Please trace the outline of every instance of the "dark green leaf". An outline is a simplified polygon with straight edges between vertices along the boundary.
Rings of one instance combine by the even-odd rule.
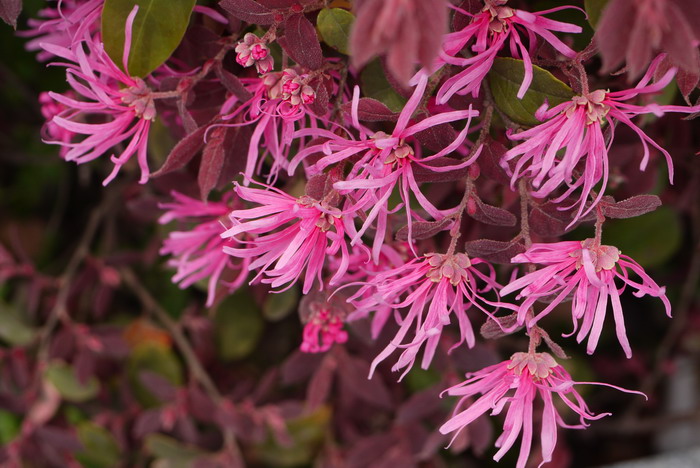
[[[602,12],[606,6],[609,0],[584,0],[585,10],[588,16],[588,20],[592,27],[595,28],[602,14]]]
[[[0,408],[0,446],[5,446],[9,443],[19,434],[21,427],[21,420],[20,416]]]
[[[535,118],[535,113],[546,99],[550,107],[554,106],[571,99],[574,93],[567,85],[542,68],[533,65],[533,80],[522,100],[516,97],[524,76],[524,66],[522,60],[507,58],[497,58],[489,74],[489,81],[494,98],[499,109],[515,122],[525,125],[534,126],[542,123]]]
[[[295,310],[299,302],[300,291],[298,287],[294,286],[280,293],[269,293],[263,305],[263,316],[270,321],[279,321]]]
[[[612,245],[620,249],[622,253],[629,256],[645,268],[650,268],[664,264],[678,251],[682,242],[682,227],[678,215],[673,209],[662,206],[655,211],[638,217],[621,220],[608,220],[603,227],[603,244]],[[632,233],[644,233],[644,235],[636,235]]]
[[[118,444],[110,432],[102,427],[89,422],[85,422],[80,424],[77,428],[77,435],[83,447],[82,450],[76,453],[76,458],[83,467],[90,468],[110,468],[118,465],[121,460],[120,451]]]
[[[26,345],[32,341],[37,332],[22,321],[19,314],[7,304],[0,303],[0,339],[14,346],[22,346]]]
[[[145,445],[147,452],[165,462],[156,466],[166,466],[172,468],[190,468],[196,460],[205,453],[196,448],[185,445],[179,441],[171,437],[160,434],[149,434],[145,440]]]
[[[65,363],[57,361],[49,365],[45,373],[46,378],[57,390],[63,399],[69,401],[78,403],[92,399],[98,394],[100,386],[98,380],[93,376],[88,379],[84,384],[78,380],[73,367]]]
[[[379,60],[374,60],[365,67],[360,76],[362,84],[362,88],[365,96],[376,99],[387,106],[392,112],[400,112],[406,103],[406,99],[396,92],[392,87],[385,76],[384,71]]]
[[[131,48],[128,65],[130,75],[144,77],[167,60],[180,43],[187,28],[195,0],[106,0],[102,11],[102,37],[106,51],[117,66],[122,67],[126,19],[136,4],[140,7],[134,22]]]
[[[136,347],[130,355],[127,362],[127,375],[134,394],[141,404],[148,406],[158,406],[161,402],[141,381],[140,376],[143,371],[149,371],[157,374],[163,377],[175,386],[181,385],[183,380],[183,372],[181,363],[170,348],[153,342],[144,342]]]
[[[220,357],[224,360],[236,360],[244,357],[253,351],[263,331],[264,325],[261,313],[248,291],[243,290],[230,296],[217,307],[215,316],[216,338]]]
[[[348,48],[348,43],[350,30],[355,19],[354,15],[348,11],[340,8],[325,8],[320,11],[317,20],[317,27],[325,43],[342,53],[347,55],[349,53]]]

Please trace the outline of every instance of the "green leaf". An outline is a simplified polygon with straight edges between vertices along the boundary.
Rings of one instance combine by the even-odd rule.
[[[219,355],[224,360],[229,361],[243,358],[252,352],[259,340],[264,328],[264,324],[261,313],[251,296],[250,291],[242,290],[226,298],[216,309],[215,317],[216,339]]]
[[[353,14],[346,10],[339,8],[325,8],[320,11],[317,20],[317,27],[322,38],[325,43],[342,53],[347,55],[349,53],[348,48],[348,42],[351,28],[355,18]]]
[[[0,408],[0,446],[5,446],[11,442],[19,433],[21,428],[21,420],[20,416]]]
[[[126,19],[136,4],[140,7],[134,21],[131,48],[128,63],[128,71],[131,76],[145,77],[168,59],[180,43],[188,26],[191,13],[195,4],[195,0],[105,0],[102,15],[102,38],[107,53],[118,66],[122,68]]]
[[[638,217],[616,220],[608,220],[603,227],[603,244],[612,245],[620,249],[622,253],[629,256],[645,268],[651,268],[665,264],[682,246],[682,225],[677,213],[673,209],[662,206],[655,211]],[[638,233],[644,233],[644,235],[635,235]]]
[[[139,402],[145,406],[149,407],[158,406],[161,402],[150,390],[143,385],[140,378],[141,372],[146,371],[151,371],[163,377],[176,387],[182,385],[183,379],[183,370],[180,362],[171,349],[153,342],[145,342],[134,348],[127,361],[127,376],[134,394]]]
[[[0,302],[0,339],[13,346],[24,346],[30,343],[33,339],[36,333],[34,329],[30,327],[22,321],[19,314],[10,306]]]
[[[373,98],[381,102],[394,112],[400,112],[408,101],[394,90],[386,78],[383,69],[379,60],[374,60],[367,65],[361,73],[360,77],[362,84],[362,88],[365,96]]]
[[[608,0],[584,0],[584,4],[585,10],[588,16],[588,20],[592,27],[595,28],[602,14],[602,13],[608,2]]]
[[[160,434],[151,434],[145,437],[145,448],[153,456],[158,458],[160,462],[150,466],[159,466],[171,468],[190,468],[199,457],[206,454],[199,449],[185,445],[173,438]]]
[[[77,428],[77,435],[83,447],[75,456],[82,466],[88,468],[108,468],[116,466],[120,463],[121,457],[119,446],[110,432],[102,427],[89,422],[81,423]]]
[[[46,378],[57,390],[63,399],[68,401],[77,403],[89,400],[97,396],[100,388],[99,382],[96,377],[92,376],[84,383],[79,382],[72,366],[62,362],[57,361],[50,364],[45,373]]]
[[[299,301],[300,293],[298,286],[294,286],[280,293],[269,293],[263,305],[263,316],[268,320],[273,322],[281,320],[287,316],[296,309]]]
[[[525,125],[534,126],[542,123],[535,118],[535,113],[546,99],[550,107],[554,106],[571,99],[574,93],[566,84],[556,78],[549,72],[533,64],[533,80],[522,100],[516,97],[524,76],[524,66],[522,60],[510,58],[497,58],[489,74],[489,82],[497,107],[511,119],[516,122]]]

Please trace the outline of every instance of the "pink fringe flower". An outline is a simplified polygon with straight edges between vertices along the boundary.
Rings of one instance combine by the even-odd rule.
[[[430,253],[410,261],[402,266],[377,274],[370,283],[362,287],[349,301],[363,313],[380,312],[386,307],[393,309],[400,327],[396,335],[382,352],[373,361],[370,372],[371,377],[377,365],[399,348],[404,350],[392,370],[406,369],[401,378],[411,369],[421,348],[425,346],[421,367],[426,370],[431,362],[439,342],[443,327],[451,323],[451,316],[455,317],[460,329],[460,341],[454,344],[453,349],[465,342],[471,348],[475,343],[475,336],[467,311],[472,305],[489,316],[494,315],[481,304],[497,307],[508,305],[488,301],[481,294],[499,288],[493,267],[483,260],[476,258],[470,259],[465,253],[451,254]],[[486,275],[474,267],[481,264],[487,265],[489,271]],[[415,329],[414,336],[407,344],[403,341],[411,329]],[[399,317],[397,310],[408,308],[405,317]],[[477,281],[486,284],[481,288],[477,287]]]
[[[256,124],[250,141],[247,160],[244,172],[246,180],[252,180],[253,176],[260,171],[266,152],[272,156],[272,163],[267,182],[272,183],[276,178],[280,170],[288,170],[288,156],[297,126],[302,126],[311,130],[318,130],[320,119],[307,107],[315,101],[316,93],[307,83],[309,75],[297,73],[294,69],[286,69],[282,72],[271,72],[260,78],[245,78],[241,79],[247,90],[251,92],[252,98],[242,103],[235,94],[227,100],[222,107],[223,120],[240,122],[238,123],[222,124],[228,126],[243,126]],[[299,141],[300,149],[304,149],[304,141]]]
[[[184,289],[201,280],[208,279],[206,307],[211,307],[214,301],[218,285],[223,285],[230,293],[237,289],[244,283],[247,276],[249,260],[245,259],[241,265],[233,265],[230,256],[223,252],[223,248],[231,243],[221,238],[221,234],[226,230],[221,220],[231,211],[227,202],[204,202],[186,196],[177,192],[172,192],[173,202],[160,204],[160,208],[167,210],[159,219],[160,224],[166,224],[175,220],[190,224],[195,223],[195,227],[189,230],[170,232],[159,253],[163,255],[171,255],[175,257],[168,261],[168,265],[177,269],[173,279],[173,283],[179,283],[180,288]],[[233,281],[225,281],[221,278],[227,270],[238,271]]]
[[[612,304],[617,337],[627,357],[631,357],[632,353],[626,333],[620,297],[626,286],[633,288],[635,297],[647,295],[660,298],[664,305],[667,315],[671,317],[671,306],[664,289],[654,282],[636,262],[612,246],[602,245],[593,238],[582,241],[568,241],[544,244],[535,243],[525,252],[514,257],[512,263],[533,263],[545,266],[541,269],[527,274],[513,281],[500,291],[503,296],[520,289],[517,299],[526,298],[518,309],[518,324],[526,323],[526,313],[538,300],[546,298],[549,304],[531,320],[527,324],[528,328],[548,314],[559,304],[572,295],[572,315],[574,330],[568,336],[573,335],[582,321],[577,337],[579,343],[588,335],[587,352],[593,354],[601,334],[609,300]],[[630,279],[630,270],[642,279],[641,284]],[[616,278],[623,282],[623,288],[616,287]]]
[[[59,127],[78,135],[87,135],[82,140],[70,143],[58,140],[46,141],[69,148],[64,157],[68,161],[74,161],[79,164],[94,160],[122,142],[129,141],[119,157],[111,156],[114,168],[102,184],[106,185],[113,180],[121,168],[136,153],[141,172],[140,183],[145,183],[149,177],[147,157],[147,143],[150,126],[157,113],[150,88],[139,78],[130,76],[119,69],[104,51],[103,44],[94,38],[87,37],[71,50],[50,44],[42,44],[45,49],[73,63],[63,63],[67,68],[67,80],[77,95],[81,96],[84,100],[75,99],[68,94],[48,93],[51,97],[67,109],[51,121]],[[133,23],[138,9],[136,5],[127,18],[123,59],[124,69],[127,69]],[[105,123],[86,123],[96,119]],[[83,46],[87,46],[87,54]]]
[[[267,277],[261,280],[275,288],[288,284],[290,288],[304,272],[303,294],[309,293],[315,279],[323,286],[321,276],[326,257],[341,252],[341,261],[329,284],[335,284],[347,272],[349,257],[341,211],[325,201],[317,201],[308,196],[296,198],[272,187],[267,190],[244,187],[236,184],[235,191],[241,198],[259,205],[255,208],[232,211],[229,216],[234,225],[221,236],[228,239],[243,233],[258,236],[250,241],[241,240],[243,248],[225,247],[224,252],[235,257],[252,259],[248,269],[261,269],[255,279],[263,275]]]
[[[337,297],[331,299],[326,292],[313,292],[303,297],[299,306],[299,314],[304,327],[300,351],[307,353],[319,353],[328,351],[335,343],[342,344],[348,341],[348,334],[343,328],[348,306],[345,302],[339,301]]]
[[[609,174],[608,152],[613,140],[615,127],[619,123],[627,124],[639,137],[645,150],[639,167],[643,171],[650,160],[650,144],[664,155],[669,169],[669,179],[673,182],[673,166],[670,154],[632,122],[632,118],[644,114],[652,113],[660,117],[666,112],[692,113],[700,111],[700,106],[689,107],[651,103],[646,105],[635,105],[625,102],[640,95],[657,93],[664,89],[675,76],[676,70],[671,68],[657,83],[649,84],[664,55],[657,57],[637,86],[631,89],[613,92],[597,90],[548,109],[544,105],[535,116],[544,123],[525,131],[509,135],[509,139],[522,142],[507,152],[502,161],[504,168],[509,171],[507,163],[517,158],[512,173],[512,186],[520,177],[531,177],[534,189],[533,196],[540,198],[547,197],[562,184],[567,186],[566,192],[553,200],[558,203],[566,199],[579,189],[581,193],[576,203],[568,208],[579,206],[572,224],[592,210],[605,193]],[[602,179],[602,184],[593,203],[586,208],[586,203],[592,190]],[[609,123],[610,133],[609,140],[604,136],[603,127],[605,122]],[[578,169],[582,175],[575,174]]]
[[[509,360],[467,375],[467,381],[445,390],[449,395],[462,397],[456,407],[452,418],[438,429],[443,434],[455,432],[453,440],[462,429],[484,414],[499,415],[508,404],[503,431],[494,445],[499,449],[492,459],[499,461],[510,450],[522,432],[522,439],[516,467],[522,468],[526,466],[532,446],[535,404],[535,398],[539,395],[543,403],[540,436],[542,462],[539,466],[551,461],[557,439],[557,426],[570,429],[585,429],[589,422],[610,415],[610,413],[592,414],[580,394],[574,389],[574,385],[587,384],[608,386],[627,393],[643,394],[602,383],[573,381],[572,376],[547,353],[519,353],[513,354]],[[571,425],[565,423],[557,408],[569,407],[579,418],[579,424]],[[555,404],[554,394],[560,398],[562,405]],[[474,396],[481,394],[478,398],[472,402]]]
[[[459,8],[454,8],[459,12],[472,18],[470,24],[461,30],[445,35],[443,41],[443,49],[438,62],[454,65],[466,68],[444,82],[437,94],[438,104],[446,103],[454,94],[478,96],[482,81],[491,68],[499,51],[508,43],[512,55],[524,61],[524,78],[517,95],[521,99],[532,82],[533,72],[531,57],[537,46],[538,35],[566,57],[572,58],[577,54],[555,36],[551,31],[574,33],[579,33],[582,29],[578,26],[545,18],[543,15],[570,8],[577,8],[572,6],[564,6],[533,13],[505,6],[508,0],[485,0],[485,5],[481,12],[474,15]],[[470,49],[472,56],[465,58],[459,55],[463,48],[474,41]],[[529,41],[529,48],[524,45],[521,37],[521,33],[526,33]]]
[[[255,65],[256,69],[259,74],[264,74],[272,71],[274,64],[274,60],[267,45],[253,33],[246,33],[243,40],[238,43],[235,48],[237,63],[244,67],[248,67]]]
[[[390,135],[380,131],[373,134],[359,123],[358,113],[359,99],[359,88],[354,91],[351,113],[353,124],[360,132],[360,139],[345,138],[329,131],[318,129],[303,129],[295,133],[296,137],[312,136],[326,138],[326,142],[308,146],[298,152],[290,162],[289,167],[290,175],[310,155],[320,153],[324,155],[314,164],[306,169],[311,174],[316,174],[329,166],[359,155],[344,181],[335,182],[334,188],[354,201],[345,210],[351,212],[363,210],[367,212],[360,229],[355,232],[354,226],[347,225],[348,232],[353,232],[351,246],[359,243],[363,234],[375,223],[376,227],[372,251],[373,259],[377,261],[386,232],[388,214],[401,207],[390,209],[388,205],[389,198],[397,184],[404,206],[409,207],[410,192],[414,195],[420,206],[435,219],[441,219],[449,213],[438,210],[421,192],[413,171],[415,166],[421,166],[435,172],[446,172],[465,167],[473,163],[479,155],[479,150],[469,160],[462,161],[447,159],[445,155],[455,152],[465,141],[472,118],[478,116],[478,111],[471,110],[444,112],[409,125],[411,117],[418,107],[424,95],[427,84],[427,77],[422,77],[408,102],[401,112],[394,129]],[[417,133],[437,125],[467,119],[465,127],[450,145],[433,155],[421,158],[420,145],[411,145],[410,140]],[[428,163],[440,158],[455,163],[451,165],[433,166]],[[412,232],[412,217],[416,214],[407,208],[407,217],[410,240]]]

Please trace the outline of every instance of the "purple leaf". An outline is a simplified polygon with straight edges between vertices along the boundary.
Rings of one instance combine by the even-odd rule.
[[[457,133],[452,126],[447,123],[444,123],[439,125],[433,126],[415,134],[415,138],[425,147],[429,150],[437,152],[450,145],[457,138]]]
[[[216,187],[222,188],[228,185],[241,173],[245,166],[252,129],[246,126],[241,127],[228,127],[224,141],[224,147],[225,153],[223,165],[221,169]]]
[[[273,24],[275,20],[275,15],[274,11],[253,0],[222,0],[219,4],[222,8],[237,18],[252,24],[265,25]]]
[[[392,112],[386,105],[379,101],[371,98],[360,98],[358,104],[358,120],[370,122],[397,121],[399,114]],[[343,111],[350,115],[351,112],[351,103],[347,103],[342,106]]]
[[[198,127],[198,126],[194,118],[190,112],[187,108],[187,103],[185,99],[179,100],[177,105],[179,114],[182,120],[183,126],[187,134],[193,133]]]
[[[220,61],[216,71],[217,75],[221,82],[227,90],[235,95],[240,100],[243,102],[247,101],[252,98],[252,94],[246,90],[244,86],[238,77],[225,69],[221,65]]]
[[[325,190],[326,184],[328,177],[327,173],[322,173],[313,176],[309,178],[308,182],[306,183],[305,192],[306,195],[316,200],[322,200]]]
[[[498,317],[498,323],[493,319],[489,317],[480,329],[480,334],[486,339],[498,339],[511,334],[504,331],[504,328],[507,329],[516,325],[517,319],[517,312],[503,317]]]
[[[227,129],[224,127],[217,127],[210,133],[208,142],[207,142],[203,152],[198,175],[198,184],[200,191],[200,195],[203,200],[206,200],[210,192],[217,184],[223,167],[225,154],[224,143]]]
[[[313,411],[326,401],[329,395],[333,377],[337,367],[337,363],[335,359],[331,354],[327,354],[321,364],[313,375],[308,385],[307,390],[306,399],[307,411]]]
[[[662,204],[658,196],[654,195],[638,195],[619,202],[615,202],[609,203],[601,202],[601,208],[605,217],[620,219],[629,218],[639,216],[653,211]]]
[[[595,38],[601,54],[603,61],[602,71],[607,72],[611,71],[621,65],[624,60],[630,33],[636,16],[635,11],[635,0],[611,0],[606,7],[598,23]]]
[[[454,218],[444,218],[438,221],[434,221],[426,222],[420,221],[412,223],[412,239],[417,240],[426,239],[434,236],[454,223]],[[399,229],[396,234],[396,239],[400,241],[408,241],[408,226],[406,225]]]
[[[472,196],[476,203],[474,213],[471,213],[468,209],[467,213],[474,219],[483,223],[498,226],[506,226],[510,227],[516,225],[517,219],[513,214],[506,210],[483,203],[478,197]]]
[[[486,239],[480,239],[466,242],[465,249],[468,255],[472,257],[477,257],[494,263],[505,264],[510,264],[511,260],[514,256],[524,252],[526,250],[523,244],[518,241],[505,242]]]
[[[16,29],[17,23],[17,19],[22,9],[22,0],[0,0],[0,18],[6,23]]]
[[[151,177],[158,177],[179,169],[188,164],[192,159],[204,146],[204,136],[208,126],[202,126],[179,141],[171,151],[167,157],[162,167],[155,172]]]
[[[480,173],[492,180],[507,186],[510,186],[510,179],[504,170],[500,165],[500,161],[505,153],[507,152],[507,148],[501,143],[492,139],[487,138],[483,145],[482,151],[478,159]]]
[[[166,402],[174,400],[176,395],[176,388],[163,376],[148,370],[143,370],[139,372],[139,379],[146,389],[148,389],[155,397],[164,402]]]
[[[314,26],[303,14],[294,14],[289,17],[285,23],[285,35],[278,40],[280,44],[293,60],[303,67],[313,70],[320,69],[324,62],[322,51]]]
[[[368,363],[360,359],[348,355],[344,351],[338,353],[338,364],[342,370],[338,373],[341,383],[345,389],[359,399],[371,404],[384,408],[392,408],[392,403],[390,395],[380,376],[376,375],[370,380],[367,379],[370,367]]]
[[[568,231],[567,227],[572,218],[571,211],[558,210],[558,205],[549,201],[539,205],[534,206],[529,216],[529,225],[533,232],[544,237],[556,237],[561,235]]]
[[[310,85],[314,90],[316,94],[314,101],[307,107],[317,116],[322,116],[328,113],[328,108],[330,100],[329,96],[329,92],[326,80],[320,79],[316,79],[310,82]]]

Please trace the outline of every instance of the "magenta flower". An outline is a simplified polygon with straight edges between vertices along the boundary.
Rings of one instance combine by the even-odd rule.
[[[482,81],[491,68],[498,52],[508,43],[512,55],[523,60],[525,69],[524,78],[517,95],[521,99],[529,87],[533,77],[533,70],[530,55],[536,50],[538,35],[566,57],[572,58],[577,54],[555,36],[551,31],[574,33],[579,33],[582,29],[578,26],[545,18],[543,15],[569,8],[577,8],[570,5],[533,13],[505,6],[508,0],[484,0],[485,5],[481,12],[475,15],[458,8],[454,8],[459,12],[472,18],[470,24],[461,30],[445,35],[443,41],[443,49],[438,62],[454,65],[466,68],[444,82],[437,94],[437,102],[441,104],[447,102],[454,94],[478,96]],[[460,51],[473,41],[471,56],[467,58],[461,57]],[[524,45],[521,36],[525,32],[529,41],[529,48]]]
[[[342,344],[348,341],[348,334],[343,328],[348,305],[339,301],[337,297],[331,298],[324,292],[312,292],[308,295],[303,297],[299,306],[299,315],[304,326],[300,351],[307,353],[319,353],[328,351],[335,343]]]
[[[261,39],[252,33],[246,33],[243,40],[238,43],[235,48],[237,63],[244,67],[248,67],[255,65],[256,69],[259,74],[264,74],[272,71],[274,64],[274,60],[266,43]]]
[[[460,111],[443,112],[410,125],[410,120],[423,98],[427,84],[427,77],[422,77],[408,102],[401,112],[394,129],[390,135],[380,131],[373,134],[359,123],[358,114],[359,90],[354,93],[351,113],[353,124],[360,132],[360,139],[346,138],[329,131],[318,129],[301,129],[294,136],[313,136],[327,138],[325,142],[308,146],[297,153],[291,161],[288,170],[290,174],[311,154],[320,153],[325,155],[306,170],[311,174],[320,172],[327,167],[358,155],[344,181],[335,182],[334,188],[344,195],[348,195],[352,201],[346,208],[347,212],[367,211],[362,226],[355,232],[354,226],[348,225],[348,232],[353,232],[351,246],[359,243],[362,236],[372,225],[376,225],[372,254],[376,262],[386,233],[388,214],[401,207],[388,208],[388,199],[397,186],[404,206],[408,207],[411,192],[426,212],[435,219],[441,219],[450,213],[438,209],[422,194],[413,172],[414,166],[421,166],[436,172],[445,172],[465,167],[473,163],[479,155],[479,150],[470,159],[463,161],[454,160],[454,165],[432,166],[430,162],[456,151],[465,141],[472,118],[478,116],[478,111],[472,109]],[[411,144],[413,136],[417,133],[440,124],[467,119],[465,126],[452,143],[436,154],[422,158],[420,146]],[[416,213],[406,209],[409,228],[409,240],[412,233],[411,222]]]
[[[226,246],[223,251],[234,257],[252,259],[248,269],[261,269],[255,279],[263,275],[267,277],[261,280],[275,288],[285,285],[290,288],[304,272],[303,294],[309,292],[315,279],[323,286],[321,275],[326,257],[341,252],[341,261],[329,284],[334,285],[344,274],[348,267],[349,255],[342,218],[343,213],[325,200],[319,201],[307,196],[296,198],[272,187],[265,190],[244,187],[236,184],[235,191],[242,199],[261,205],[255,208],[232,211],[229,216],[234,225],[221,236],[229,239],[242,233],[258,236],[249,241],[241,239],[242,248]]]
[[[74,161],[79,164],[94,160],[121,143],[129,141],[119,157],[110,156],[115,168],[102,183],[106,185],[113,180],[122,166],[136,153],[141,172],[140,183],[145,183],[149,177],[147,157],[147,143],[150,126],[157,113],[150,88],[139,78],[130,76],[119,69],[104,51],[103,44],[94,38],[86,37],[83,42],[70,49],[50,44],[42,44],[45,49],[72,63],[62,63],[67,69],[67,80],[75,93],[85,100],[78,100],[67,94],[49,93],[51,97],[66,108],[61,114],[54,117],[52,121],[57,126],[78,135],[87,135],[82,140],[68,143],[58,140],[51,140],[46,142],[70,148],[63,157],[68,161]],[[124,70],[128,61],[133,23],[139,6],[135,6],[126,21],[126,37],[123,58]],[[88,123],[97,120],[104,123]]]
[[[167,210],[159,219],[160,224],[164,224],[177,220],[183,223],[194,224],[194,227],[188,230],[170,232],[159,253],[163,255],[170,255],[174,257],[168,261],[168,265],[177,269],[173,279],[173,283],[179,283],[180,288],[184,289],[201,280],[208,279],[206,307],[212,307],[218,285],[224,286],[230,293],[239,288],[246,280],[249,260],[244,259],[241,265],[233,265],[230,256],[223,252],[223,247],[232,243],[221,238],[221,234],[226,230],[221,220],[231,211],[227,202],[203,202],[186,196],[177,192],[172,192],[173,202],[160,204],[160,208]],[[221,278],[228,270],[232,272],[239,270],[232,281],[225,281]]]
[[[317,130],[319,125],[318,118],[307,107],[315,101],[316,93],[308,84],[309,76],[305,74],[300,75],[293,69],[286,69],[282,72],[271,72],[260,78],[245,78],[241,80],[253,96],[247,102],[240,102],[237,96],[233,95],[223,104],[221,111],[224,120],[237,122],[223,125],[232,126],[256,125],[250,141],[247,160],[244,172],[247,180],[251,180],[255,174],[260,172],[265,154],[269,153],[272,157],[272,164],[268,178],[269,184],[276,180],[279,170],[287,170],[289,162],[288,157],[297,126],[304,126],[310,130]],[[304,149],[304,141],[300,140],[300,149]]]
[[[502,296],[521,289],[517,297],[525,299],[518,309],[518,324],[525,324],[527,311],[536,301],[546,298],[549,304],[526,324],[529,328],[572,294],[572,317],[575,329],[567,336],[573,335],[578,327],[579,320],[583,321],[576,337],[579,343],[588,335],[587,352],[592,355],[596,347],[602,331],[609,300],[612,304],[617,337],[627,357],[631,357],[632,353],[626,334],[620,295],[628,285],[635,290],[634,295],[640,297],[647,295],[661,298],[667,314],[670,318],[671,307],[664,288],[656,284],[634,260],[624,255],[615,247],[602,245],[593,238],[582,241],[568,241],[545,244],[535,243],[525,252],[514,257],[512,263],[532,263],[546,266],[541,269],[527,274],[513,281],[501,290]],[[630,271],[640,277],[643,282],[639,283],[630,279]],[[617,288],[616,278],[623,282],[623,287]]]
[[[542,464],[550,462],[557,440],[557,426],[572,429],[585,429],[589,422],[610,415],[610,413],[592,414],[580,394],[574,389],[574,385],[583,384],[605,385],[627,393],[638,393],[603,383],[587,382],[575,382],[567,371],[547,353],[514,353],[509,360],[467,375],[467,380],[446,390],[449,395],[462,397],[455,408],[453,417],[438,429],[444,435],[455,431],[454,439],[461,430],[489,410],[491,415],[499,415],[508,404],[503,432],[494,444],[499,449],[492,459],[498,461],[510,450],[522,432],[522,439],[516,467],[522,468],[526,466],[532,446],[535,404],[535,398],[539,395],[543,403],[539,440],[541,446]],[[566,425],[557,408],[569,407],[579,418],[579,424]],[[555,393],[564,405],[557,404],[553,401]],[[472,402],[474,396],[481,394],[478,398]]]
[[[580,189],[578,200],[573,206],[579,207],[572,223],[592,210],[604,194],[609,174],[608,150],[613,140],[615,127],[619,122],[629,126],[639,137],[645,149],[639,169],[645,170],[650,157],[649,144],[660,151],[666,159],[669,170],[669,179],[673,181],[673,167],[670,154],[631,121],[636,115],[651,113],[659,117],[665,112],[675,112],[690,113],[700,111],[700,106],[690,107],[657,104],[635,105],[624,102],[643,94],[659,93],[673,79],[676,69],[671,69],[657,82],[648,84],[664,56],[658,56],[637,86],[631,89],[613,92],[597,90],[571,100],[547,110],[544,105],[537,113],[537,118],[545,122],[528,130],[509,135],[510,139],[523,142],[506,152],[501,164],[508,170],[507,162],[517,158],[512,173],[512,185],[520,177],[530,177],[535,190],[532,195],[539,198],[547,197],[563,183],[568,189],[554,201],[561,202]],[[602,185],[594,202],[586,207],[586,202],[592,190],[602,179]],[[609,124],[611,135],[607,144],[603,131],[605,121]],[[578,169],[583,172],[579,177],[574,171]]]
[[[399,267],[378,274],[348,300],[363,313],[382,312],[385,307],[393,309],[400,327],[396,335],[382,352],[373,361],[370,372],[370,378],[377,365],[399,348],[404,350],[392,370],[396,371],[405,368],[402,378],[411,368],[420,349],[425,346],[421,367],[426,370],[431,362],[439,342],[443,327],[451,323],[453,315],[458,324],[461,338],[452,348],[466,342],[470,348],[475,344],[475,336],[467,311],[472,305],[489,316],[494,315],[481,304],[494,307],[508,306],[485,299],[481,294],[498,288],[493,267],[481,259],[468,257],[465,253],[451,254],[430,253],[415,259]],[[411,329],[415,329],[413,338],[407,344],[403,341]],[[489,271],[485,274],[474,267],[481,264],[487,265]],[[399,318],[398,309],[408,308],[406,315]],[[478,287],[476,282],[483,283],[484,287]]]

